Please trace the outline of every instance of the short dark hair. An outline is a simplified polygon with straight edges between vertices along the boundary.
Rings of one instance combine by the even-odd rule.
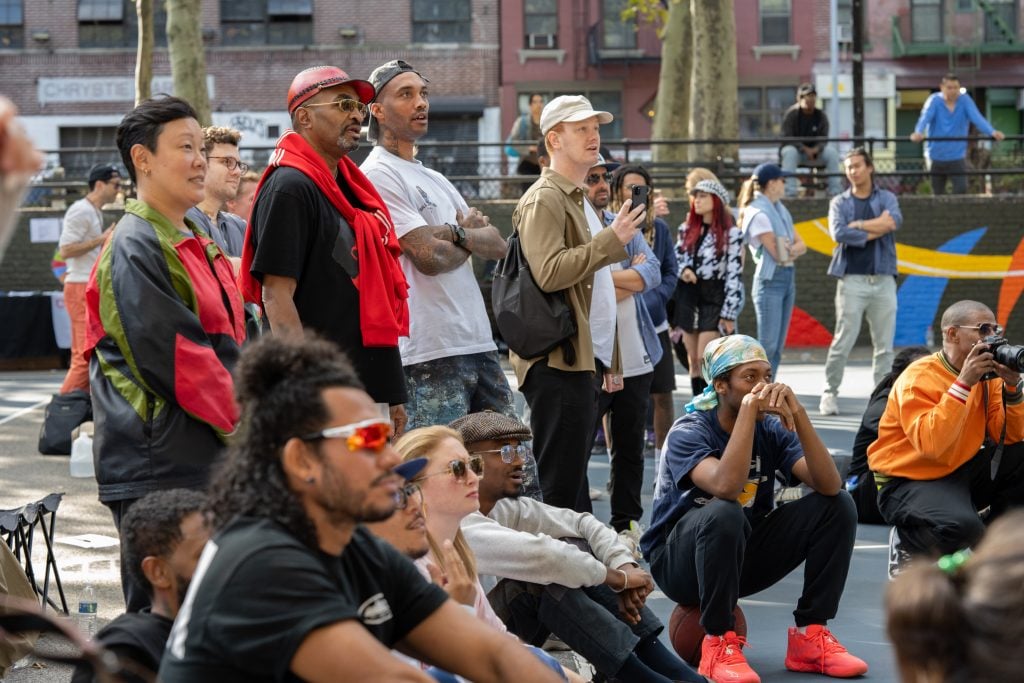
[[[952,72],[946,72],[942,77],[941,82],[952,81],[958,81],[959,83],[960,79],[956,73]]]
[[[244,349],[234,372],[235,390],[241,413],[239,425],[224,460],[216,470],[211,481],[208,506],[214,530],[219,530],[237,516],[244,515],[273,519],[310,548],[318,547],[315,529],[298,497],[289,487],[281,461],[282,448],[290,438],[324,429],[330,416],[321,391],[330,388],[364,388],[345,354],[333,343],[308,333],[305,338],[296,340],[277,335],[264,336]]]
[[[143,586],[149,596],[153,598],[153,588],[142,569],[142,561],[149,556],[168,558],[182,539],[180,524],[187,516],[201,511],[206,499],[204,494],[197,491],[185,489],[171,489],[149,493],[132,504],[123,518],[120,527],[124,567],[129,576],[138,584]]]
[[[134,185],[136,181],[136,172],[131,156],[131,149],[137,144],[141,144],[152,152],[156,152],[157,140],[165,124],[179,119],[190,118],[198,120],[198,115],[191,105],[181,98],[163,95],[140,103],[122,119],[116,130],[115,139],[124,165]]]
[[[844,161],[852,158],[856,156],[861,156],[865,164],[873,169],[873,161],[869,153],[865,147],[861,146],[856,146],[848,151],[843,157]]]
[[[546,99],[543,93],[539,92],[530,92],[528,98],[528,104],[532,104],[533,98],[536,97],[541,97],[542,100]]]

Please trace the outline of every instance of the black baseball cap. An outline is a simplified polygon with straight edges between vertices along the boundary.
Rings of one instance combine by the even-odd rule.
[[[403,73],[416,73],[425,82],[430,82],[422,74],[411,65],[403,60],[396,59],[379,66],[370,74],[369,81],[374,88],[376,93],[372,101],[376,101],[384,87],[394,78]],[[378,123],[371,113],[367,126],[367,140],[372,143],[376,142],[378,135]]]
[[[803,97],[807,95],[813,94],[817,95],[815,86],[811,83],[807,82],[800,85],[798,89],[798,97]]]
[[[97,181],[102,181],[106,182],[115,176],[121,177],[120,171],[116,166],[109,164],[97,164],[90,168],[88,175],[88,182],[90,186]]]

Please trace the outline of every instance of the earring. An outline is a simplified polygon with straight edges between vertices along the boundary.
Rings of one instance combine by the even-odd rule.
[[[144,170],[144,173],[148,178],[151,174],[151,170],[147,168],[147,169]]]

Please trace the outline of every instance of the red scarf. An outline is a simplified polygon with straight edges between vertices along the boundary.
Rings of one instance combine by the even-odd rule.
[[[368,347],[397,346],[399,336],[409,336],[408,285],[398,260],[401,250],[386,206],[371,182],[348,157],[342,157],[337,168],[341,180],[336,179],[324,161],[300,135],[289,129],[280,139],[256,190],[256,197],[272,172],[279,167],[290,167],[298,170],[311,179],[350,225],[356,240],[355,255],[360,273],[352,280],[359,293],[360,309],[360,326],[363,344]],[[262,285],[250,272],[255,251],[251,218],[247,225],[238,284],[245,301],[262,305]],[[339,187],[339,182],[344,182],[363,208],[353,207]]]

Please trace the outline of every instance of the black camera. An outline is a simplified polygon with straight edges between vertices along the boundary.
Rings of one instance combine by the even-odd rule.
[[[1005,337],[995,335],[984,337],[981,341],[989,346],[989,350],[993,355],[995,361],[1007,367],[1016,372],[1020,372],[1024,371],[1024,346],[1013,345],[1009,343]],[[994,373],[988,373],[981,379],[985,380],[997,377],[998,375]]]

